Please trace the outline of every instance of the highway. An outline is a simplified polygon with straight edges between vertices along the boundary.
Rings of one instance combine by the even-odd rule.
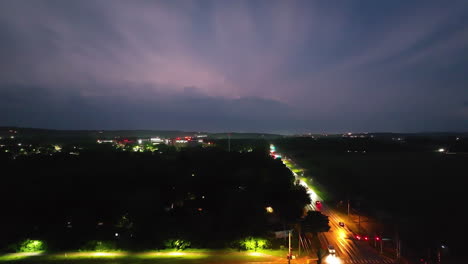
[[[320,197],[303,181],[299,177],[290,167],[288,167],[293,173],[300,185],[304,186],[307,190],[312,202],[306,209],[320,211],[325,215],[329,216],[330,232],[319,233],[319,239],[323,248],[327,248],[331,244],[335,249],[336,253],[336,257],[328,256],[324,258],[324,263],[337,264],[341,263],[366,264],[389,264],[396,263],[396,261],[380,254],[375,248],[371,247],[370,243],[374,243],[373,237],[369,237],[369,241],[361,240],[357,240],[352,232],[348,228],[346,224],[346,219],[342,219],[338,213],[324,203],[321,197]],[[345,226],[341,227],[338,222],[344,222]],[[320,201],[320,205],[315,204],[316,201]]]

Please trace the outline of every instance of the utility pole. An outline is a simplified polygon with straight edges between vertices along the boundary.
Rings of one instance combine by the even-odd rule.
[[[401,241],[399,238],[397,241],[397,259],[399,260],[401,257]]]
[[[230,133],[228,133],[228,152],[230,152]]]
[[[427,248],[427,261],[429,261],[433,258],[431,258],[431,253],[430,248]]]
[[[359,234],[361,231],[361,227],[360,222],[361,224],[360,218],[360,214],[358,214],[358,230]]]
[[[438,248],[437,253],[437,263],[440,264],[441,262],[441,252],[440,248]]]
[[[288,233],[288,241],[289,239],[288,248],[288,264],[290,264],[290,261],[292,257],[291,250],[291,235],[292,231],[291,229]]]
[[[396,257],[399,263],[400,259],[401,253],[400,251],[401,249],[401,244],[399,234],[399,229],[398,225],[395,225],[396,233],[395,235]]]
[[[380,252],[382,255],[383,251],[383,240],[381,237],[380,242]]]
[[[348,198],[347,205],[347,213],[349,219],[350,213],[350,202]]]
[[[301,252],[301,232],[300,225],[298,225],[298,257],[300,256]]]
[[[300,236],[300,235],[299,233],[299,235],[298,238],[299,236],[298,241],[298,256],[300,256],[301,252]]]

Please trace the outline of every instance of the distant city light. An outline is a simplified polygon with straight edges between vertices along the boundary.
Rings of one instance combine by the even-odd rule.
[[[99,139],[98,138],[97,143],[101,144],[102,143],[112,143],[115,141],[113,140],[103,140]],[[74,148],[76,148],[75,146]]]
[[[444,148],[440,148],[439,147],[438,152],[445,152],[445,149]]]
[[[265,208],[267,213],[273,213],[274,211],[272,207],[269,206]]]

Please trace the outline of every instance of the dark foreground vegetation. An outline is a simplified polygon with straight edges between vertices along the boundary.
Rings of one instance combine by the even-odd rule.
[[[352,211],[371,216],[385,224],[387,228],[380,231],[393,240],[398,234],[404,246],[403,252],[418,257],[430,254],[434,257],[444,245],[443,254],[455,255],[464,254],[465,238],[461,233],[465,221],[460,218],[466,207],[464,195],[466,188],[464,184],[468,169],[468,137],[461,135],[408,135],[404,137],[392,134],[357,137],[324,137],[318,138],[306,137],[277,140],[276,145],[280,151],[286,154],[306,169],[306,174],[326,188],[331,197],[329,203],[340,207],[340,200],[344,206],[349,198]],[[341,207],[346,213],[346,206]]]
[[[111,146],[103,146],[90,150],[83,149],[78,156],[61,153],[12,156],[4,154],[0,157],[2,166],[2,189],[0,196],[2,203],[2,216],[0,220],[0,250],[5,251],[18,251],[18,247],[28,246],[17,242],[29,241],[30,246],[44,242],[50,251],[77,250],[97,250],[101,247],[139,250],[144,249],[200,247],[218,248],[228,246],[241,249],[246,247],[245,238],[250,237],[271,238],[271,231],[282,230],[297,222],[303,212],[303,207],[310,202],[304,188],[294,185],[294,177],[281,161],[272,159],[267,152],[268,145],[264,142],[258,146],[241,153],[214,147],[208,148],[198,147],[178,149],[166,148],[162,151],[148,152],[136,152],[120,151]],[[274,208],[274,212],[267,212],[266,207]]]

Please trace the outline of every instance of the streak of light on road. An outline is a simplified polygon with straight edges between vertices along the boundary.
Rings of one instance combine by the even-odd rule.
[[[330,264],[341,264],[342,262],[340,258],[336,256],[332,255],[328,255],[325,259],[325,263]]]

